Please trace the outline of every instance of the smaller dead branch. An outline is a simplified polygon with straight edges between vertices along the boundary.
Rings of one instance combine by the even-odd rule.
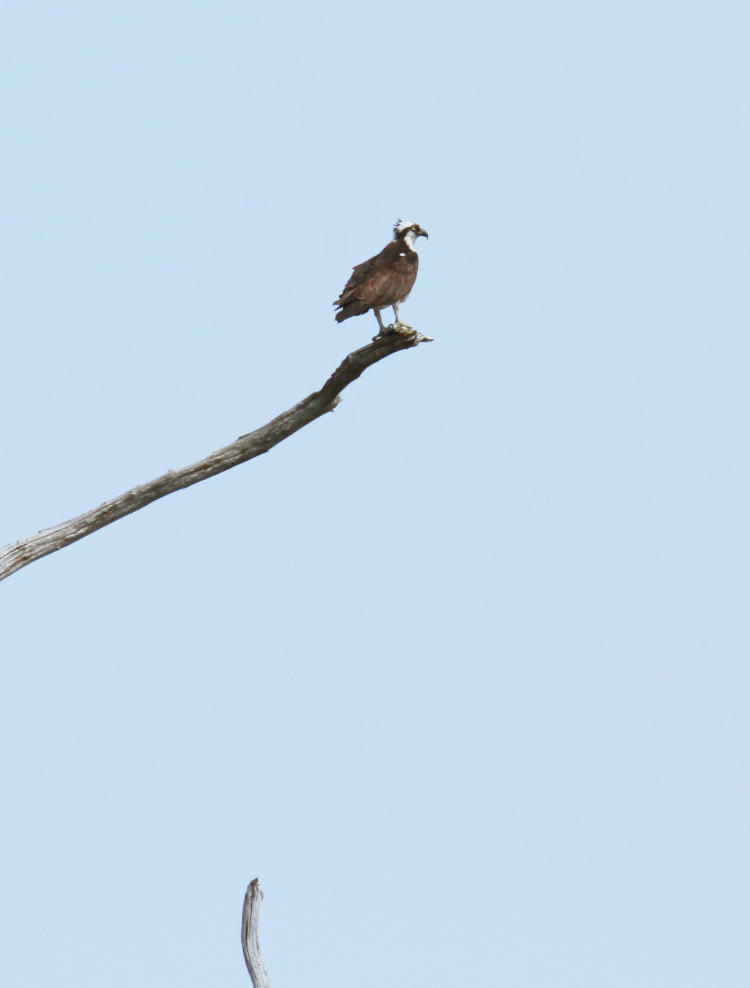
[[[270,988],[270,983],[263,959],[259,940],[258,925],[260,904],[263,899],[263,895],[256,877],[247,887],[243,905],[241,937],[244,957],[254,988]]]

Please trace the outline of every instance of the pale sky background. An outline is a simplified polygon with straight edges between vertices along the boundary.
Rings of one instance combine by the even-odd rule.
[[[437,342],[387,359],[352,387],[337,410],[260,459],[163,501],[14,575],[0,586],[2,642],[1,982],[5,988],[249,986],[238,939],[244,886],[257,874],[266,894],[260,932],[274,988],[502,988],[709,988],[750,985],[748,724],[749,582],[748,122],[750,15],[744,3],[307,3],[47,2],[5,0],[1,12],[3,301],[1,543],[28,535],[232,441],[316,389],[347,352],[367,342],[377,326],[371,314],[336,326],[331,305],[354,265],[383,247],[399,215],[428,228],[417,286],[401,314]]]

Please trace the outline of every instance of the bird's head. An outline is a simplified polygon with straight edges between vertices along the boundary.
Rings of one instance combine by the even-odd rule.
[[[398,220],[394,228],[394,239],[399,240],[403,240],[411,250],[415,250],[415,245],[417,238],[422,236],[428,239],[428,233],[417,222]]]

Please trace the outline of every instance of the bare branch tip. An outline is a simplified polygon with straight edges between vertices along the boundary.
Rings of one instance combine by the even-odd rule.
[[[423,342],[431,342],[435,339],[424,334],[410,327],[398,329],[389,328],[384,332],[380,332],[371,338],[373,343],[384,342],[391,342],[399,338],[403,340],[408,340],[415,346]]]

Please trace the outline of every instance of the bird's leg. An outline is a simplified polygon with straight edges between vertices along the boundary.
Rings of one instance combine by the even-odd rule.
[[[392,307],[394,311],[395,316],[395,320],[394,329],[398,331],[406,329],[406,330],[410,330],[413,328],[407,324],[401,322],[399,317],[398,310],[398,303],[393,303]]]
[[[388,331],[383,322],[381,316],[381,310],[378,308],[373,308],[376,317],[379,325],[380,330],[380,334],[385,335]]]

